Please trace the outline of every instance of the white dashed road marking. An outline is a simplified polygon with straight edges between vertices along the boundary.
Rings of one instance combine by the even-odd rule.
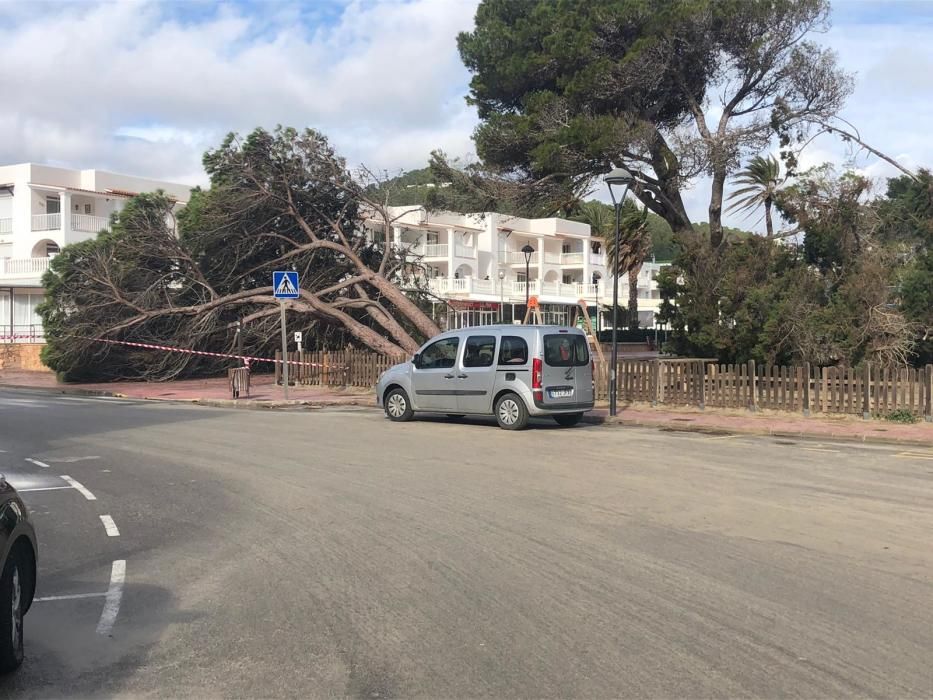
[[[100,519],[104,525],[107,535],[111,537],[116,537],[120,535],[119,531],[113,519],[110,515],[99,515]]]
[[[96,496],[79,482],[67,475],[61,475],[61,478],[64,480],[77,490],[88,500],[96,500]]]
[[[101,458],[98,456],[82,456],[84,457],[79,457],[61,458],[57,459],[53,458],[49,458],[48,461],[55,463],[72,463],[89,460],[95,460]]]
[[[104,597],[108,594],[105,592],[99,592],[97,593],[88,593],[50,596],[40,597],[36,597],[33,602],[45,602],[67,600],[71,600]]]
[[[21,488],[17,489],[18,493],[35,492],[58,490],[69,490],[75,487],[68,485],[70,486],[43,487],[31,488]]]
[[[97,628],[97,633],[105,636],[110,634],[119,612],[125,578],[126,560],[117,560],[113,562],[110,584],[106,596],[104,607]]]
[[[25,460],[43,468],[49,468],[49,464],[32,458],[25,458]]]

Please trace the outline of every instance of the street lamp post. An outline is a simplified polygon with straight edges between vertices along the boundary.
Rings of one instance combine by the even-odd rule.
[[[500,305],[499,322],[504,324],[504,279],[505,275],[504,271],[500,269],[498,273],[498,276],[500,288]]]
[[[530,245],[526,243],[521,250],[524,256],[526,267],[525,285],[526,287],[526,315],[527,313],[528,306],[530,299],[530,281],[529,277],[530,271],[530,260],[535,251]]]
[[[609,416],[617,416],[617,368],[618,346],[617,330],[618,322],[618,291],[619,271],[620,219],[621,209],[633,179],[632,174],[622,168],[614,168],[605,178],[612,200],[615,212],[614,246],[612,259],[610,261],[613,278],[612,310],[611,353],[609,380]],[[624,186],[621,196],[617,199],[613,187]]]

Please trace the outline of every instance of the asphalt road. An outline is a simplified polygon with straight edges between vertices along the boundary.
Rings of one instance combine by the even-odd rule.
[[[245,412],[0,390],[0,465],[33,510],[41,546],[38,600],[26,618],[27,659],[20,672],[0,680],[0,696],[153,695],[212,697],[411,696],[634,697],[933,696],[933,451],[600,427],[557,428],[548,422],[523,433],[502,432],[488,422],[436,419],[394,425],[372,410]],[[101,515],[109,515],[120,535],[109,536]],[[113,562],[126,562],[122,586]],[[91,501],[63,475],[94,496]]]

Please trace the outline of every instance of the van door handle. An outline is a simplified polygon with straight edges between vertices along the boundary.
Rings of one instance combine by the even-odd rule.
[[[448,374],[444,375],[445,380],[446,379],[451,379],[455,378],[455,375],[453,374]]]
[[[468,375],[466,374],[458,374],[457,377],[461,379],[466,378],[468,378]]]

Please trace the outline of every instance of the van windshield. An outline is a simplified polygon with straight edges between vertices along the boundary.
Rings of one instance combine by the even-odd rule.
[[[547,365],[554,367],[586,366],[589,362],[589,353],[586,339],[580,335],[574,334],[544,335],[544,360]]]

